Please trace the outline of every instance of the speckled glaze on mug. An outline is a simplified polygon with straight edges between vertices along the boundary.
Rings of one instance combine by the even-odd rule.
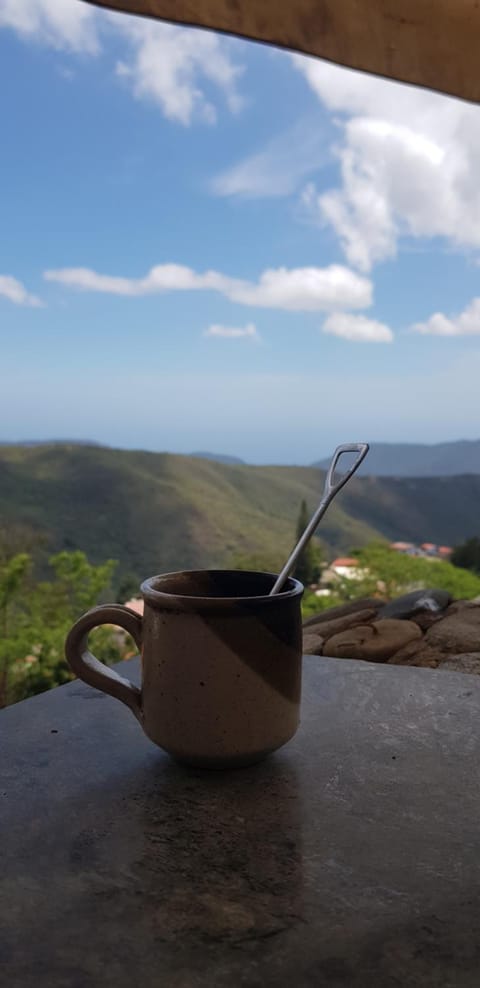
[[[301,601],[304,586],[290,578],[281,594],[268,596],[276,578],[272,573],[213,570],[170,573],[146,579],[141,588],[144,604],[144,618],[122,605],[103,605],[88,612],[72,627],[66,642],[66,657],[75,674],[89,684],[119,699],[131,708],[148,737],[177,760],[204,768],[227,768],[255,763],[293,738],[299,723],[302,660]],[[142,655],[143,682],[140,689],[102,664],[87,649],[88,632],[100,624],[116,624],[132,635]]]

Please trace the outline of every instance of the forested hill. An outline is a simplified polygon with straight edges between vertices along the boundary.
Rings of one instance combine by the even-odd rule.
[[[301,500],[305,498],[311,511],[318,501],[323,486],[324,472],[312,467],[234,465],[180,455],[119,450],[96,446],[57,443],[32,446],[0,446],[0,529],[18,543],[30,542],[40,563],[57,550],[82,548],[93,563],[113,558],[119,561],[119,573],[137,578],[172,568],[234,565],[239,556],[253,558],[276,569],[291,547]],[[480,475],[429,479],[356,478],[341,493],[321,524],[320,535],[328,554],[345,552],[380,536],[418,542],[429,541],[452,545],[479,531]]]

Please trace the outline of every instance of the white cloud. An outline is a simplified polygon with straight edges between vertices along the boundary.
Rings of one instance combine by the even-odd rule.
[[[67,49],[94,54],[100,50],[96,24],[97,20],[94,10],[80,0],[0,0],[0,27],[11,28],[24,39],[45,44],[57,49]]]
[[[156,23],[151,20],[98,10],[79,0],[0,0],[0,27],[12,29],[24,40],[42,44],[60,50],[97,55],[102,51],[101,40],[105,42],[105,50],[113,40],[117,49],[120,40],[122,53],[116,64],[116,76],[127,82],[135,97],[155,103],[168,118],[186,125],[195,120],[213,123],[218,112],[211,97],[221,94],[231,112],[237,111],[242,104],[236,86],[242,69],[231,57],[236,44],[210,32]]]
[[[210,123],[215,122],[217,114],[215,107],[205,93],[204,84],[216,87],[222,94],[230,110],[234,112],[240,108],[241,102],[237,89],[237,81],[242,69],[231,60],[229,44],[214,33],[159,23],[139,18],[128,18],[111,15],[110,21],[124,36],[128,49],[127,54],[117,63],[116,74],[128,81],[135,96],[156,103],[167,117],[188,126],[194,118]]]
[[[43,304],[39,298],[34,295],[29,293],[21,282],[12,276],[8,275],[0,275],[0,297],[6,298],[10,301],[15,304],[33,307],[39,307]]]
[[[127,278],[100,274],[90,269],[77,268],[46,271],[44,275],[46,280],[59,283],[71,288],[108,293],[124,296],[141,296],[171,291],[210,290],[218,292],[233,301],[245,305],[294,311],[329,311],[337,309],[360,309],[368,307],[372,301],[372,286],[371,281],[340,265],[331,265],[325,268],[268,269],[261,274],[257,283],[233,278],[216,271],[209,271],[199,274],[186,266],[174,264],[164,264],[153,267],[143,278]]]
[[[295,191],[308,174],[320,168],[325,162],[325,136],[318,123],[310,119],[303,119],[285,132],[269,141],[262,149],[253,153],[214,178],[211,184],[212,191],[218,196],[238,196],[248,198],[285,196]]]
[[[351,341],[360,342],[389,343],[393,342],[394,336],[393,332],[387,325],[360,315],[354,315],[350,313],[336,312],[330,315],[323,324],[323,332]]]
[[[243,338],[247,338],[254,341],[259,341],[259,336],[256,327],[252,322],[243,327],[228,327],[218,324],[213,324],[204,332],[204,336],[212,338],[238,339]]]
[[[424,322],[419,322],[412,327],[413,331],[426,335],[447,336],[476,335],[480,335],[480,298],[473,299],[467,307],[459,314],[450,318],[439,312],[433,314]]]
[[[231,287],[228,297],[243,304],[297,311],[307,311],[330,310],[344,307],[349,308],[366,308],[372,303],[372,286],[370,281],[339,265],[331,265],[323,269],[314,267],[293,269],[280,268],[267,270],[261,274],[258,284],[240,283]]]
[[[349,262],[367,272],[376,262],[395,256],[402,235],[420,238],[445,237],[451,244],[465,248],[480,248],[480,184],[477,178],[480,166],[480,108],[441,95],[391,82],[300,56],[292,57],[323,105],[338,115],[339,143],[336,150],[341,174],[341,187],[321,192],[309,188],[304,200],[319,221],[331,224],[339,237]]]

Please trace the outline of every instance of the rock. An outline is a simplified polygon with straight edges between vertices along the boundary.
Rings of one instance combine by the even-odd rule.
[[[466,653],[448,656],[439,666],[439,670],[454,671],[480,675],[480,652]]]
[[[303,636],[303,654],[321,655],[323,647],[324,641],[323,637],[312,632],[306,632]]]
[[[366,609],[372,609],[376,612],[384,605],[385,601],[377,598],[366,598],[330,608],[313,615],[303,623],[303,628],[310,628],[318,624],[359,612]]]
[[[357,659],[378,662],[385,662],[410,641],[419,640],[423,637],[417,625],[412,622],[404,620],[386,619],[376,621],[369,625],[361,625],[333,636],[324,643],[323,654],[333,657]]]
[[[411,619],[420,629],[424,633],[432,626],[443,618],[444,614],[440,613],[436,614],[431,612],[425,612],[414,615]]]
[[[329,621],[313,626],[303,627],[309,633],[321,634],[324,640],[350,628],[362,624],[366,624],[376,618],[376,612],[374,609],[365,609],[355,613]]]
[[[469,607],[477,606],[474,601],[468,600],[464,600],[460,599],[452,602],[447,609],[444,614],[445,617],[455,614],[459,611]]]
[[[381,608],[378,613],[378,619],[390,618],[401,619],[409,619],[421,612],[426,612],[436,614],[440,614],[445,610],[452,600],[451,594],[446,591],[439,589],[426,589],[408,593],[388,603]]]
[[[438,649],[444,653],[449,653],[454,655],[477,652],[480,648],[480,605],[464,606],[448,615],[429,629],[426,633],[425,638],[426,643]]]
[[[419,640],[414,640],[408,643],[388,660],[388,664],[423,667],[428,668],[437,668],[445,657],[442,653],[424,644],[424,642]]]

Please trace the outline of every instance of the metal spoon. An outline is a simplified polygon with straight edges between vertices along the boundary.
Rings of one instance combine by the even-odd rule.
[[[279,593],[293,570],[299,556],[307,544],[332,501],[357,470],[369,451],[369,443],[354,443],[337,446],[326,476],[322,498],[315,512],[280,573],[270,593],[272,595]],[[334,484],[334,478],[335,470],[342,453],[357,452],[359,455],[347,472]]]

